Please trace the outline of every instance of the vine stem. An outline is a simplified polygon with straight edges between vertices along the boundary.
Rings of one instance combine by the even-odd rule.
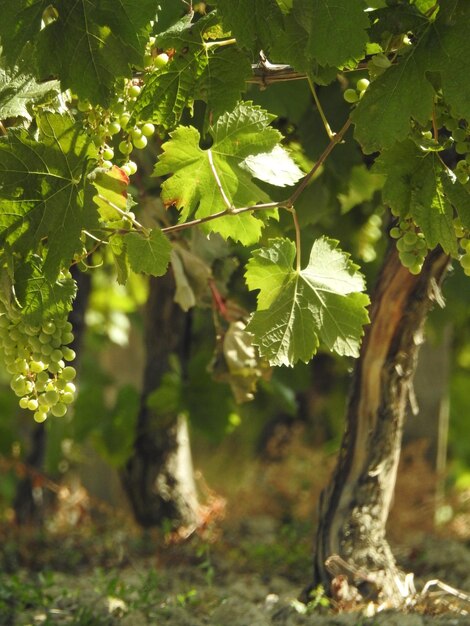
[[[349,117],[339,132],[334,134],[329,143],[315,164],[305,177],[302,180],[299,185],[294,191],[287,202],[288,206],[292,207],[295,202],[308,185],[315,174],[325,161],[336,145],[341,142],[352,122],[351,118]]]
[[[203,47],[207,50],[214,47],[221,47],[229,45],[232,45],[236,43],[236,39],[234,38],[230,38],[230,39],[215,41],[208,42],[204,42]]]
[[[309,76],[307,76],[307,80],[312,94],[320,116],[322,120],[325,130],[330,140],[334,137],[334,132],[332,131],[327,119],[316,92],[315,86],[313,82]]]
[[[301,271],[301,232],[299,223],[297,213],[293,206],[286,210],[288,210],[291,214],[293,218],[294,225],[296,238],[296,271],[299,275]]]

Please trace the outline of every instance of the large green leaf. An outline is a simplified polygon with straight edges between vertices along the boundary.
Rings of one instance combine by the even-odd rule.
[[[291,241],[285,239],[271,240],[269,247],[255,251],[247,267],[246,278],[249,289],[259,289],[258,307],[247,328],[254,336],[254,343],[259,346],[260,354],[268,359],[271,365],[293,365],[300,360],[308,362],[317,351],[320,341],[329,349],[341,355],[358,356],[363,327],[368,321],[367,306],[369,302],[368,296],[362,293],[365,287],[363,278],[346,254],[336,248],[337,242],[323,237],[313,243],[308,266],[299,272],[293,269],[295,246]]]
[[[133,64],[142,66],[150,21],[156,16],[156,5],[154,0],[98,0],[91,2],[84,0],[73,2],[66,0],[57,0],[53,4],[57,18],[41,29],[43,12],[51,3],[34,0],[16,0],[2,7],[2,19],[0,23],[0,34],[5,55],[10,61],[18,58],[27,42],[31,45],[28,53],[37,65],[38,75],[42,78],[52,76],[59,78],[64,89],[69,87],[81,98],[105,105],[109,103],[113,93],[116,79],[123,76],[130,77]]]
[[[23,130],[10,130],[7,136],[0,139],[0,244],[9,243],[14,251],[24,257],[45,245],[47,250],[44,268],[47,280],[53,281],[57,278],[61,266],[68,267],[75,252],[81,249],[80,235],[83,229],[96,227],[96,211],[85,200],[87,161],[96,159],[96,150],[82,128],[70,118],[57,114],[45,113],[38,119],[39,135],[37,139]]]
[[[307,27],[310,36],[307,47],[307,54],[319,64],[323,66],[341,67],[354,67],[357,61],[363,58],[368,37],[366,32],[369,22],[362,3],[357,1],[345,0],[303,0],[303,4],[311,11],[310,22]]]
[[[178,127],[171,135],[171,140],[163,145],[163,154],[155,168],[155,175],[173,174],[162,184],[162,198],[167,206],[174,204],[181,212],[182,221],[193,215],[198,218],[203,218],[227,209],[214,172],[216,172],[226,197],[233,207],[251,206],[269,200],[269,196],[254,183],[252,175],[280,185],[293,184],[292,172],[279,169],[276,181],[272,178],[268,163],[272,164],[271,152],[276,148],[281,137],[278,131],[269,126],[272,117],[265,111],[248,103],[238,104],[234,111],[223,115],[209,131],[214,141],[209,151],[200,148],[200,134],[194,127]],[[203,227],[246,244],[258,241],[264,222],[249,211],[242,214],[228,216],[206,223]],[[261,154],[258,169],[248,158]],[[297,169],[298,178],[303,174]]]

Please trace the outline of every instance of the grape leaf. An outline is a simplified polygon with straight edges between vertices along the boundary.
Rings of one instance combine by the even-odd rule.
[[[311,22],[307,28],[310,34],[307,46],[307,54],[321,65],[341,68],[346,67],[355,67],[357,61],[364,56],[368,36],[366,30],[370,24],[361,2],[351,2],[351,0],[303,0],[309,7],[311,14]]]
[[[150,120],[166,129],[173,128],[179,121],[185,107],[192,108],[195,99],[200,99],[208,103],[208,108],[215,119],[227,110],[233,108],[245,87],[245,80],[251,73],[251,65],[246,57],[232,47],[212,47],[206,49],[205,33],[217,22],[215,13],[211,13],[193,24],[190,17],[186,17],[157,37],[156,44],[163,49],[169,49],[173,51],[170,61],[162,68],[157,69],[147,80],[133,108],[133,114],[137,119]]]
[[[258,309],[253,315],[247,328],[254,336],[254,344],[259,346],[260,354],[268,359],[271,365],[293,365],[300,360],[308,362],[318,349],[320,340],[330,349],[341,355],[358,357],[363,325],[368,322],[367,306],[369,302],[368,296],[362,293],[365,287],[364,280],[356,265],[351,262],[346,254],[336,248],[337,242],[323,237],[314,242],[307,267],[299,272],[294,271],[295,247],[291,241],[284,239],[271,240],[269,247],[255,251],[247,266],[246,281],[250,290],[259,289]]]
[[[28,42],[32,41],[39,32],[41,28],[41,23],[44,11],[51,3],[47,0],[16,0],[4,4],[2,8],[2,18],[0,21],[0,37],[3,50],[2,51],[9,62],[13,65],[17,62],[23,49]]]
[[[142,0],[137,3],[133,0],[99,0],[92,2],[81,0],[74,2],[67,0],[58,0],[53,4],[57,17],[42,29],[41,20],[44,9],[51,3],[32,0],[19,0],[9,3],[2,11],[2,19],[0,23],[0,35],[7,58],[16,60],[27,41],[33,48],[27,54],[37,62],[39,77],[55,76],[60,79],[63,89],[70,88],[81,98],[106,106],[112,98],[116,79],[123,76],[130,77],[133,65],[142,66],[145,47],[148,37],[149,22],[155,17],[156,9],[154,0]]]
[[[431,58],[430,69],[440,72],[443,96],[445,100],[451,107],[455,118],[464,117],[470,119],[470,81],[468,77],[470,73],[470,39],[468,35],[468,26],[470,22],[470,4],[465,0],[449,0],[440,4],[439,11],[436,21],[432,25],[432,39],[430,51]]]
[[[456,210],[464,228],[470,230],[470,194],[467,187],[462,185],[459,181],[448,176],[443,176],[442,181],[445,194]]]
[[[355,124],[355,137],[362,146],[364,151],[370,153],[390,146],[397,141],[401,141],[408,135],[410,128],[410,121],[412,117],[425,125],[431,114],[433,105],[434,91],[424,73],[430,68],[426,62],[427,47],[429,43],[427,34],[405,55],[399,59],[397,65],[392,66],[375,80],[371,84],[351,116]]]
[[[233,112],[224,114],[209,131],[213,138],[213,143],[209,151],[200,148],[200,134],[194,127],[178,127],[171,135],[171,140],[163,145],[163,153],[154,170],[155,175],[173,174],[162,184],[162,198],[166,206],[174,204],[181,211],[180,220],[184,221],[193,214],[199,219],[227,209],[210,162],[211,158],[225,194],[234,207],[249,206],[268,201],[269,197],[251,179],[252,174],[262,179],[266,172],[261,168],[247,173],[246,157],[271,152],[277,146],[281,136],[278,131],[269,126],[272,117],[265,111],[248,103],[242,103],[237,106]],[[230,237],[245,244],[250,244],[258,240],[264,223],[250,212],[220,218],[202,225],[206,230],[218,232],[226,238]],[[288,184],[281,170],[276,181],[278,185]]]
[[[16,296],[22,308],[22,314],[25,320],[32,325],[41,325],[46,320],[56,316],[65,317],[72,308],[72,302],[76,294],[76,282],[71,278],[62,276],[52,282],[44,274],[41,257],[34,255],[25,262],[20,264],[15,273],[15,290]]]
[[[446,186],[445,180],[448,176],[440,159],[434,152],[423,154],[410,139],[393,146],[382,153],[375,163],[373,170],[387,176],[382,192],[384,201],[391,207],[394,213],[403,217],[411,216],[422,231],[430,248],[440,244],[447,253],[456,254],[458,249],[453,226],[453,209],[445,192]]]
[[[80,235],[82,230],[96,227],[96,211],[84,200],[87,185],[86,169],[98,156],[90,138],[79,124],[74,124],[72,119],[58,114],[44,113],[38,118],[39,134],[38,140],[23,130],[10,130],[7,136],[0,140],[0,244],[9,243],[14,251],[25,257],[42,246],[47,237],[47,250],[44,267],[47,280],[54,282],[62,265],[68,267],[75,252],[81,249]]]
[[[225,28],[231,32],[241,47],[245,47],[258,56],[260,49],[269,52],[270,46],[283,31],[283,14],[276,0],[258,0],[254,2],[250,0],[217,0],[216,5],[222,18]]]
[[[167,237],[158,228],[152,229],[148,236],[136,232],[132,232],[124,236],[125,241],[127,245],[127,249],[129,264],[132,270],[137,273],[143,273],[155,276],[163,276],[166,272],[170,261],[171,249],[171,245]]]
[[[2,62],[0,65],[0,120],[12,117],[22,117],[30,121],[32,118],[29,105],[43,101],[48,95],[52,96],[56,96],[59,92],[60,85],[58,81],[46,81],[42,83],[38,83],[33,76],[17,67],[9,69],[4,67]]]

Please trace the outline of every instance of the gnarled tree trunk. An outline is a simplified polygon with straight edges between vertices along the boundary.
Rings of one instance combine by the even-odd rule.
[[[150,290],[145,313],[145,343],[146,355],[143,387],[137,425],[137,430],[133,453],[121,472],[121,480],[132,506],[137,521],[144,527],[160,526],[168,522],[174,527],[195,525],[197,519],[197,500],[186,419],[180,415],[159,415],[148,404],[148,396],[160,386],[163,375],[168,369],[169,356],[173,353],[179,356],[183,365],[188,361],[190,318],[174,301],[175,285],[172,273],[168,272],[164,277],[150,279]]]
[[[329,485],[322,494],[319,510],[319,523],[314,561],[314,582],[332,590],[346,580],[364,597],[381,597],[393,605],[399,605],[407,591],[403,588],[404,576],[399,570],[386,539],[385,528],[393,494],[400,452],[403,423],[425,321],[433,302],[440,299],[440,286],[449,264],[449,258],[439,248],[430,253],[420,275],[414,276],[401,266],[394,245],[386,257],[373,298],[371,312],[371,323],[367,328],[359,359],[356,364],[348,410],[346,428],[336,469]]]

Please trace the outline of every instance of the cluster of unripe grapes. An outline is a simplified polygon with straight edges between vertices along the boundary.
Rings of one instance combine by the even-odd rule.
[[[100,150],[101,166],[111,168],[115,159],[115,152],[120,153],[121,168],[129,177],[137,172],[137,164],[129,158],[134,149],[143,149],[147,146],[148,140],[155,132],[155,125],[151,122],[142,122],[131,125],[132,109],[133,105],[141,91],[141,86],[135,79],[125,84],[122,94],[109,110],[104,110],[99,107],[93,107],[86,101],[78,101],[77,108],[86,115],[87,124],[91,131],[95,144]],[[159,62],[166,64],[169,57],[163,53],[155,58],[164,57]]]
[[[468,183],[470,179],[470,130],[464,120],[460,120],[453,117],[446,106],[442,103],[439,103],[436,108],[436,123],[439,128],[445,128],[450,135],[450,145],[453,145],[455,152],[459,158],[454,169],[454,173],[458,181],[464,185]]]
[[[403,266],[407,267],[411,274],[419,274],[422,268],[427,252],[427,244],[423,233],[418,231],[412,221],[408,220],[400,220],[397,225],[391,228],[390,232],[390,236],[396,240],[396,246],[399,254],[399,258]]]
[[[35,326],[25,322],[19,310],[7,308],[0,302],[0,350],[6,369],[11,376],[10,386],[19,399],[19,407],[32,411],[36,422],[40,423],[45,421],[49,414],[60,418],[66,414],[68,405],[74,401],[75,391],[74,381],[76,374],[75,368],[65,363],[75,360],[75,352],[68,345],[73,342],[72,324],[62,317],[47,321],[40,326]]]
[[[353,104],[359,101],[362,97],[370,84],[369,80],[365,78],[362,78],[357,81],[356,85],[356,89],[350,88],[346,89],[343,94],[343,97],[346,102]]]

